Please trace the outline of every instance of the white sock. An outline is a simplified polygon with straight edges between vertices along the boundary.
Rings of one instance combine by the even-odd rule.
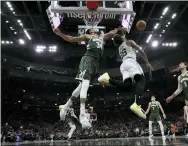
[[[80,106],[80,114],[85,114],[85,103],[81,103]]]
[[[65,105],[68,107],[70,107],[72,104],[72,100],[70,98],[66,103]]]

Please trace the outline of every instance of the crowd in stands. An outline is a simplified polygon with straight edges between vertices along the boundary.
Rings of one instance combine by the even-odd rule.
[[[23,118],[22,121],[9,121],[8,127],[7,131],[3,130],[6,125],[3,122],[3,127],[2,132],[3,132],[7,133],[2,140],[8,141],[9,142],[22,141],[45,140],[65,140],[70,129],[70,128],[67,123],[61,122],[60,121],[54,124],[47,123],[40,121],[39,122],[33,121],[28,122],[30,123],[25,122],[24,122]],[[115,118],[111,120],[107,121],[100,121],[100,120],[93,122],[93,128],[92,130],[88,130],[82,131],[82,130],[78,128],[73,135],[74,140],[75,139],[100,138],[122,138],[140,136],[148,136],[148,120],[139,119],[139,118],[135,116],[128,120],[119,118]],[[176,125],[177,129],[177,135],[184,135],[184,125],[182,116],[177,116],[181,113],[172,114],[166,115],[169,117],[168,120],[163,120],[166,135],[167,133],[168,135],[168,128],[167,128],[169,124],[173,124]],[[154,135],[160,135],[160,130],[158,124],[156,123],[157,124],[153,124],[154,128]]]

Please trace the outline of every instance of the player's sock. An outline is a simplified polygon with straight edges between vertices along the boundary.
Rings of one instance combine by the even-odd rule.
[[[82,102],[80,105],[80,112],[81,116],[83,114],[85,114],[85,103]]]
[[[124,82],[120,81],[110,78],[109,82],[111,82],[109,83],[119,88],[120,90],[125,91],[126,91],[126,92],[131,90],[132,88],[132,79],[130,78],[126,79]]]

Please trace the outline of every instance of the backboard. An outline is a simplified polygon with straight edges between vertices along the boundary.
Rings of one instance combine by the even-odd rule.
[[[103,26],[104,24],[104,20],[108,25],[109,23],[109,22],[113,23],[113,22],[117,22],[124,27],[127,28],[128,32],[128,34],[130,30],[134,20],[136,14],[134,13],[133,8],[133,2],[131,1],[99,1],[99,7],[95,10],[89,10],[86,5],[86,1],[51,1],[51,4],[50,9],[52,13],[58,13],[60,17],[65,19],[66,21],[61,22],[64,23],[67,21],[66,17],[67,18],[79,18],[83,20],[84,20],[86,26],[94,24],[96,26],[97,26],[101,21]],[[92,19],[87,19],[87,22],[85,19],[89,17],[91,18],[92,15]],[[86,23],[89,21],[93,21],[91,22],[93,23]],[[111,20],[114,20],[116,21],[111,21]],[[110,21],[107,22],[109,19]],[[97,23],[94,23],[92,22],[96,22]]]

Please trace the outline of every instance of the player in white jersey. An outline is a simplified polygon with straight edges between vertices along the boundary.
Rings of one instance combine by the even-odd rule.
[[[68,109],[65,117],[64,118],[64,113],[62,111],[63,106],[61,105],[59,106],[60,114],[60,120],[65,121],[70,127],[71,128],[67,136],[68,139],[71,139],[73,134],[76,129],[76,128],[80,128],[81,130],[82,126],[80,122],[74,112],[74,109],[70,107]]]
[[[152,71],[153,69],[148,60],[146,55],[142,49],[132,40],[127,40],[125,37],[125,33],[120,32],[120,34],[116,34],[113,39],[115,46],[117,46],[119,50],[119,54],[122,59],[122,63],[120,67],[120,69],[123,79],[123,83],[122,81],[118,81],[113,79],[106,73],[102,75],[97,80],[103,84],[111,84],[123,90],[124,91],[131,91],[133,86],[135,86],[135,93],[137,96],[141,96],[143,92],[144,88],[145,82],[144,74],[142,69],[136,60],[136,51],[138,51],[138,54],[142,57],[145,62],[147,67]],[[147,118],[146,117],[143,111],[140,106],[139,106],[135,103],[131,106],[131,110],[139,116],[143,118]],[[132,83],[135,82],[135,84]]]

